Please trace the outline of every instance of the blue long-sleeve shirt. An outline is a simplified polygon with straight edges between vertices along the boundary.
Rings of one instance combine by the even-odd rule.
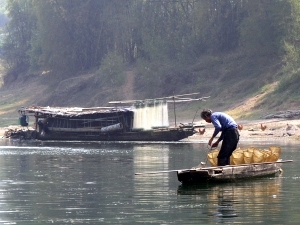
[[[220,131],[222,132],[226,130],[227,129],[233,128],[237,128],[237,124],[232,117],[224,113],[220,112],[213,112],[211,116],[211,121],[214,126],[215,130],[214,129],[213,137],[215,137]],[[223,140],[223,132],[218,140]]]

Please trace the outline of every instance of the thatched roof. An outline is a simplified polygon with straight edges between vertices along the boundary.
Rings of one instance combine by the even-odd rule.
[[[19,109],[19,113],[23,115],[28,115],[44,117],[49,117],[49,116],[53,117],[57,116],[70,117],[87,115],[92,114],[106,114],[124,112],[132,111],[132,109],[130,108],[110,107],[94,107],[90,108],[70,107],[50,107],[32,106],[34,107],[23,108]]]

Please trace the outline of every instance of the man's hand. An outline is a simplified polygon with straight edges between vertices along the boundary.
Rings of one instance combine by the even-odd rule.
[[[216,142],[212,144],[212,147],[217,147],[219,142]]]

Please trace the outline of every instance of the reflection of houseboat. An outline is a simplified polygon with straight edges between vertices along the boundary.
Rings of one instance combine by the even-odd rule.
[[[193,124],[170,127],[168,117],[167,98],[159,99],[139,101],[135,101],[133,105],[129,107],[110,107],[78,108],[38,107],[21,108],[19,112],[21,115],[20,121],[22,121],[22,117],[34,116],[35,119],[33,137],[42,140],[82,140],[105,141],[177,141],[189,137],[195,133]],[[130,102],[116,102],[119,103],[131,103]]]

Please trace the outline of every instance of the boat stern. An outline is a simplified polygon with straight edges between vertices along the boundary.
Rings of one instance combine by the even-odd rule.
[[[209,173],[210,172],[206,170],[202,170],[198,168],[199,169],[182,170],[178,170],[177,173],[178,180],[183,184],[198,183],[207,182],[210,178],[211,177]]]

